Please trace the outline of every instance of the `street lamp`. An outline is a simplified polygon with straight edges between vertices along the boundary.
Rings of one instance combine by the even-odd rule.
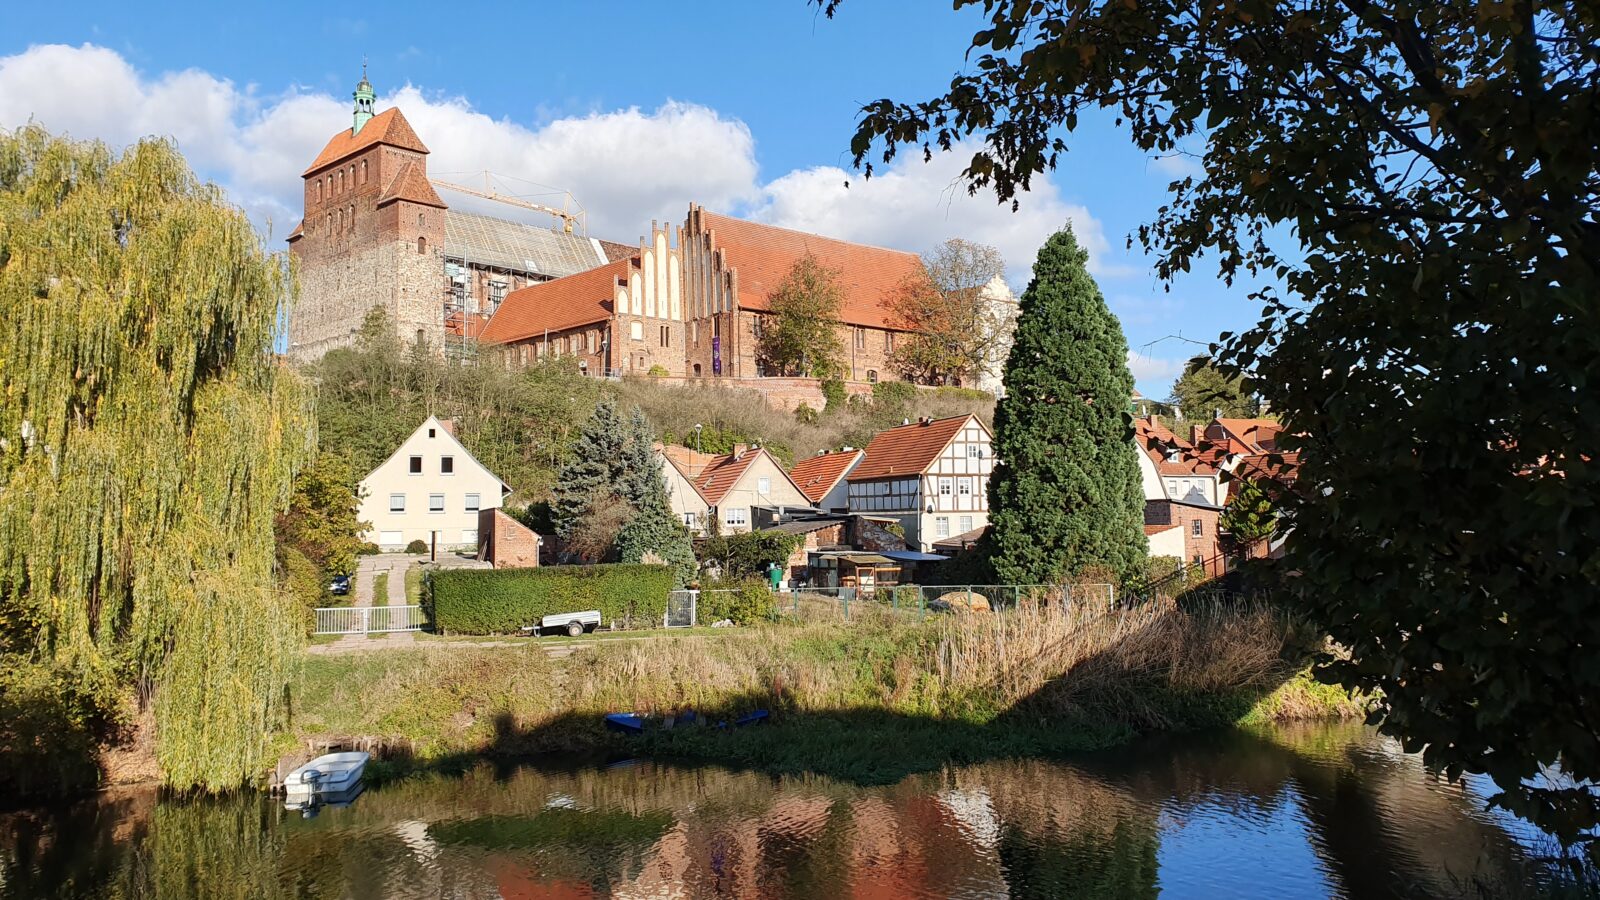
[[[698,453],[702,452],[701,447],[701,434],[703,426],[699,423],[697,423],[692,427],[695,433],[696,445],[696,452]]]

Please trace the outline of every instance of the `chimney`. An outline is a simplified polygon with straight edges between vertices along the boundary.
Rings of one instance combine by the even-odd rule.
[[[456,435],[457,420],[454,418],[440,420],[440,425],[446,433],[453,437]]]
[[[925,427],[931,424],[932,418],[927,416],[919,417],[919,424]]]
[[[740,459],[749,451],[750,447],[747,443],[734,443],[732,450],[732,456],[735,460]]]

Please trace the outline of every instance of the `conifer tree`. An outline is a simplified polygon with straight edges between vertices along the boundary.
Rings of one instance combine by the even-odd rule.
[[[0,135],[0,454],[0,669],[51,664],[88,684],[114,678],[153,702],[157,760],[168,784],[216,789],[237,786],[266,767],[267,736],[281,721],[286,682],[299,646],[299,615],[274,578],[274,516],[288,505],[294,477],[310,457],[314,436],[310,390],[272,356],[276,327],[292,289],[285,260],[265,253],[249,220],[214,187],[199,183],[170,143],[143,140],[117,158],[101,144],[68,142],[31,126]]]
[[[600,401],[572,447],[567,458],[560,468],[552,493],[551,516],[558,536],[565,540],[571,539],[578,524],[598,498],[618,491],[625,463],[624,456],[628,443],[626,429],[612,398],[606,395]]]
[[[1033,280],[1025,291],[1005,375],[1006,396],[997,406],[995,417],[996,468],[990,483],[991,534],[990,549],[995,578],[1003,583],[1042,583],[1102,566],[1127,579],[1141,569],[1148,549],[1142,526],[1143,498],[1127,410],[1133,389],[1124,334],[1087,269],[1087,256],[1068,227],[1052,236],[1038,253]]]

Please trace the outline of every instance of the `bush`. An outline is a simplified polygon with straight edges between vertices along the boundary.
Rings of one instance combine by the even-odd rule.
[[[658,364],[651,366],[646,374],[650,377],[665,377],[671,374],[666,368]]]
[[[376,555],[381,552],[381,548],[376,543],[368,542],[364,542],[357,550],[357,555]]]
[[[699,624],[709,624],[726,618],[741,626],[769,620],[775,617],[777,609],[775,596],[765,582],[754,578],[716,582],[703,588],[697,602],[697,619]]]
[[[828,379],[821,382],[820,388],[825,401],[824,413],[834,413],[840,411],[845,407],[848,397],[844,383],[837,379]]]
[[[416,554],[427,553],[429,550],[428,544],[424,541],[420,539],[415,539],[408,543],[405,549],[406,553]]]
[[[724,579],[763,578],[770,564],[785,565],[790,556],[803,540],[803,536],[769,531],[742,533],[707,538],[699,545],[701,563],[717,565],[720,569],[720,577]]]
[[[101,776],[99,748],[120,739],[125,727],[125,714],[119,689],[111,674],[88,669],[76,671],[13,658],[0,659],[0,795],[10,799],[34,799],[68,794],[96,788]]]
[[[814,425],[820,420],[820,416],[818,412],[806,403],[802,401],[796,407],[793,413],[796,423],[804,425]]]
[[[604,622],[616,622],[625,627],[646,627],[659,623],[664,615],[667,596],[673,582],[672,570],[662,565],[609,564],[590,566],[558,566],[528,569],[445,569],[434,571],[429,578],[427,606],[435,627],[441,631],[460,634],[490,634],[513,633],[547,615],[598,609]]]

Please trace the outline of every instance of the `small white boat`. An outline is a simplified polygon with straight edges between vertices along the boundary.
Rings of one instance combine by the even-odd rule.
[[[284,780],[283,785],[287,799],[291,801],[330,800],[352,794],[359,788],[364,768],[370,758],[367,752],[351,751],[328,754],[316,758],[294,770]]]

